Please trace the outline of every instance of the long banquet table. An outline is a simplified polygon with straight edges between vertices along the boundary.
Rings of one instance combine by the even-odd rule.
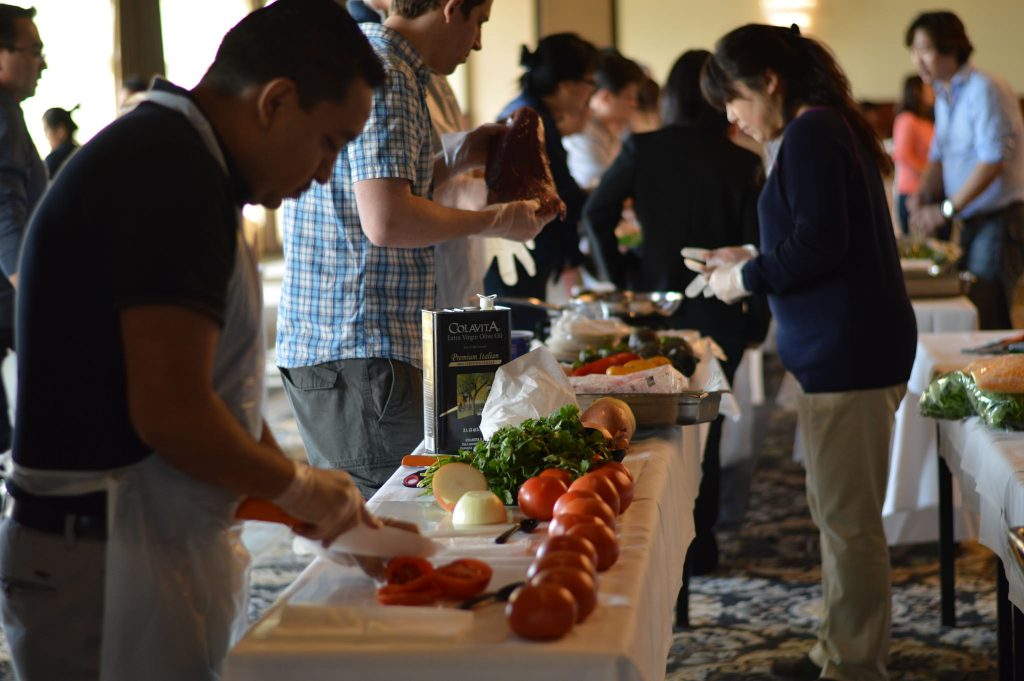
[[[905,398],[896,416],[888,485],[883,517],[890,544],[935,541],[938,537],[937,523],[938,493],[937,480],[936,433],[933,420],[920,416],[918,408],[920,397],[934,377],[963,367],[980,357],[961,350],[1019,333],[1012,330],[919,333],[915,359]],[[961,539],[971,539],[977,537],[977,519],[974,513],[962,507],[956,490],[956,503],[959,509],[956,515],[956,536]]]
[[[999,560],[997,580],[998,681],[1008,681],[1024,678],[1024,596],[1024,563],[1018,562],[1008,541],[1008,529],[1024,525],[1024,433],[999,431],[986,426],[977,416],[961,421],[938,420],[939,452],[948,471],[939,480],[952,478],[959,482],[964,504],[980,516],[979,540],[996,554]],[[953,545],[948,510],[942,519],[943,531],[940,540],[940,582],[942,597],[942,623],[947,626],[955,625]],[[941,507],[950,508],[950,486],[942,483]]]
[[[700,461],[707,425],[666,428],[639,434],[624,461],[637,480],[634,504],[617,521],[621,553],[617,564],[599,576],[599,606],[591,616],[558,642],[540,643],[521,640],[509,631],[500,605],[479,608],[470,615],[450,608],[409,608],[376,606],[373,582],[355,567],[344,567],[322,558],[316,558],[232,650],[225,667],[225,681],[322,681],[342,679],[391,680],[409,676],[419,681],[449,681],[471,675],[499,681],[586,679],[594,681],[649,681],[664,678],[676,596],[681,585],[683,559],[694,534],[692,509],[700,481]],[[401,479],[413,469],[400,468],[367,504],[376,514],[415,521],[424,534],[434,537],[443,547],[431,561],[439,565],[458,557],[475,557],[489,562],[495,570],[490,589],[523,579],[542,532],[515,535],[507,545],[497,545],[492,541],[502,528],[467,534],[452,527],[445,513],[417,490],[402,487]]]

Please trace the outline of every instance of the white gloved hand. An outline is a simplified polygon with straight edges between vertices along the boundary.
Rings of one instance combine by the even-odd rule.
[[[733,303],[751,294],[746,288],[743,281],[742,270],[746,261],[727,264],[717,267],[712,271],[708,280],[708,287],[717,298],[728,304]]]
[[[496,135],[501,134],[509,129],[505,124],[485,123],[470,131],[443,134],[441,140],[445,165],[453,176],[477,168],[485,167],[488,158],[491,140]]]
[[[705,259],[705,264],[709,269],[729,264],[745,262],[757,256],[758,252],[757,248],[751,244],[747,244],[740,246],[730,246],[711,250]]]
[[[697,274],[691,281],[683,292],[686,298],[697,298],[698,296],[711,297],[714,295],[708,283],[708,277],[703,274]]]
[[[349,475],[344,471],[313,468],[293,461],[295,476],[285,490],[271,501],[306,525],[297,527],[296,532],[310,539],[321,540],[324,546],[329,546],[334,539],[360,522],[377,528],[381,524],[365,509],[363,497]]]
[[[706,249],[688,247],[681,250],[684,260],[684,266],[698,274],[691,281],[684,291],[684,295],[688,298],[695,298],[699,296],[710,297],[714,295],[708,284],[708,274],[711,270],[703,263],[710,251]]]
[[[532,239],[555,217],[555,213],[543,214],[537,214],[540,207],[539,201],[534,200],[516,201],[489,206],[482,212],[488,212],[492,214],[491,224],[479,233],[480,236],[497,237],[523,242]]]
[[[502,281],[508,286],[513,286],[518,283],[517,260],[521,263],[527,274],[532,277],[536,275],[536,268],[534,258],[530,252],[534,247],[534,241],[519,242],[496,238],[483,238],[484,266],[485,271],[489,268],[492,260],[497,260],[498,271]]]
[[[711,249],[692,247],[684,247],[681,251],[685,266],[692,271],[697,272],[698,276],[694,278],[684,291],[685,297],[694,298],[702,294],[706,297],[718,296],[712,284],[712,277],[717,269],[734,264],[741,264],[759,255],[756,247],[750,244],[740,246],[733,246]],[[737,296],[734,300],[749,294],[744,289],[742,295]]]

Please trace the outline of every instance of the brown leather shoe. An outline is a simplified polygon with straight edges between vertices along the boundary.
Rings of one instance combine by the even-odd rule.
[[[773,675],[788,679],[794,679],[798,681],[816,681],[821,673],[822,668],[817,665],[806,655],[799,657],[778,658],[773,661],[770,670]]]

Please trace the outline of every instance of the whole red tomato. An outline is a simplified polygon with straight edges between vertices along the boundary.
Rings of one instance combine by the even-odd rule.
[[[599,464],[592,469],[591,472],[595,472],[602,471],[607,472],[611,470],[616,470],[621,472],[628,476],[631,482],[635,482],[635,479],[633,475],[623,463],[616,461],[607,461]]]
[[[555,515],[557,516],[569,513],[573,514],[590,515],[598,517],[609,527],[615,529],[615,516],[611,508],[601,498],[576,498],[563,505],[556,504]]]
[[[576,551],[585,555],[596,565],[598,564],[598,555],[595,545],[583,536],[571,536],[567,535],[549,537],[542,542],[536,553],[536,558],[541,558],[550,552],[564,550]]]
[[[565,587],[572,593],[577,607],[577,623],[584,621],[595,608],[597,601],[597,586],[594,577],[583,569],[573,567],[561,566],[546,568],[540,571],[530,579],[529,585],[537,585],[550,583]]]
[[[527,571],[527,577],[531,578],[542,570],[552,567],[572,567],[581,569],[587,572],[596,579],[597,573],[596,566],[592,560],[586,555],[577,551],[565,550],[553,550],[535,559]]]
[[[633,500],[635,484],[633,479],[626,468],[617,462],[612,462],[596,469],[591,474],[607,477],[614,485],[619,493],[620,503],[620,514],[625,512]]]
[[[553,468],[549,468],[542,470],[538,477],[553,477],[563,481],[567,487],[573,482],[573,476],[571,472],[565,469]]]
[[[568,492],[560,497],[556,503],[554,509],[554,514],[559,515],[563,510],[564,506],[575,499],[586,498],[600,499],[599,495],[592,491],[578,491]]]
[[[620,503],[619,494],[614,483],[608,477],[592,473],[588,473],[574,481],[569,488],[570,491],[592,491],[598,494],[611,508],[616,516],[620,511]]]
[[[577,606],[571,590],[557,584],[546,583],[539,585],[524,585],[513,592],[506,607],[506,613],[510,627],[518,636],[531,640],[554,640],[560,638],[570,631],[577,618]]]
[[[566,539],[571,538],[583,538],[587,540],[595,547],[597,555],[596,565],[599,572],[603,572],[609,568],[617,561],[619,554],[619,546],[617,538],[610,528],[591,523],[587,524],[580,524],[570,528],[565,536],[560,538]]]
[[[555,516],[548,526],[548,532],[549,536],[556,536],[565,534],[568,529],[577,524],[582,523],[598,523],[603,525],[605,523],[599,517],[573,513],[565,513]]]
[[[525,481],[521,486],[518,492],[517,498],[520,508],[525,516],[541,520],[550,520],[553,516],[553,510],[556,502],[567,490],[566,484],[557,478],[536,476]]]

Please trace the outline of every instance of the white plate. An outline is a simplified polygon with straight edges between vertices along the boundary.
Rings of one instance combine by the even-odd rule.
[[[407,556],[428,557],[437,552],[438,546],[433,540],[416,533],[389,526],[384,526],[378,529],[371,528],[363,524],[358,525],[340,536],[326,549],[318,542],[310,541],[317,554],[343,564],[348,564],[347,554],[387,558],[398,556]]]

